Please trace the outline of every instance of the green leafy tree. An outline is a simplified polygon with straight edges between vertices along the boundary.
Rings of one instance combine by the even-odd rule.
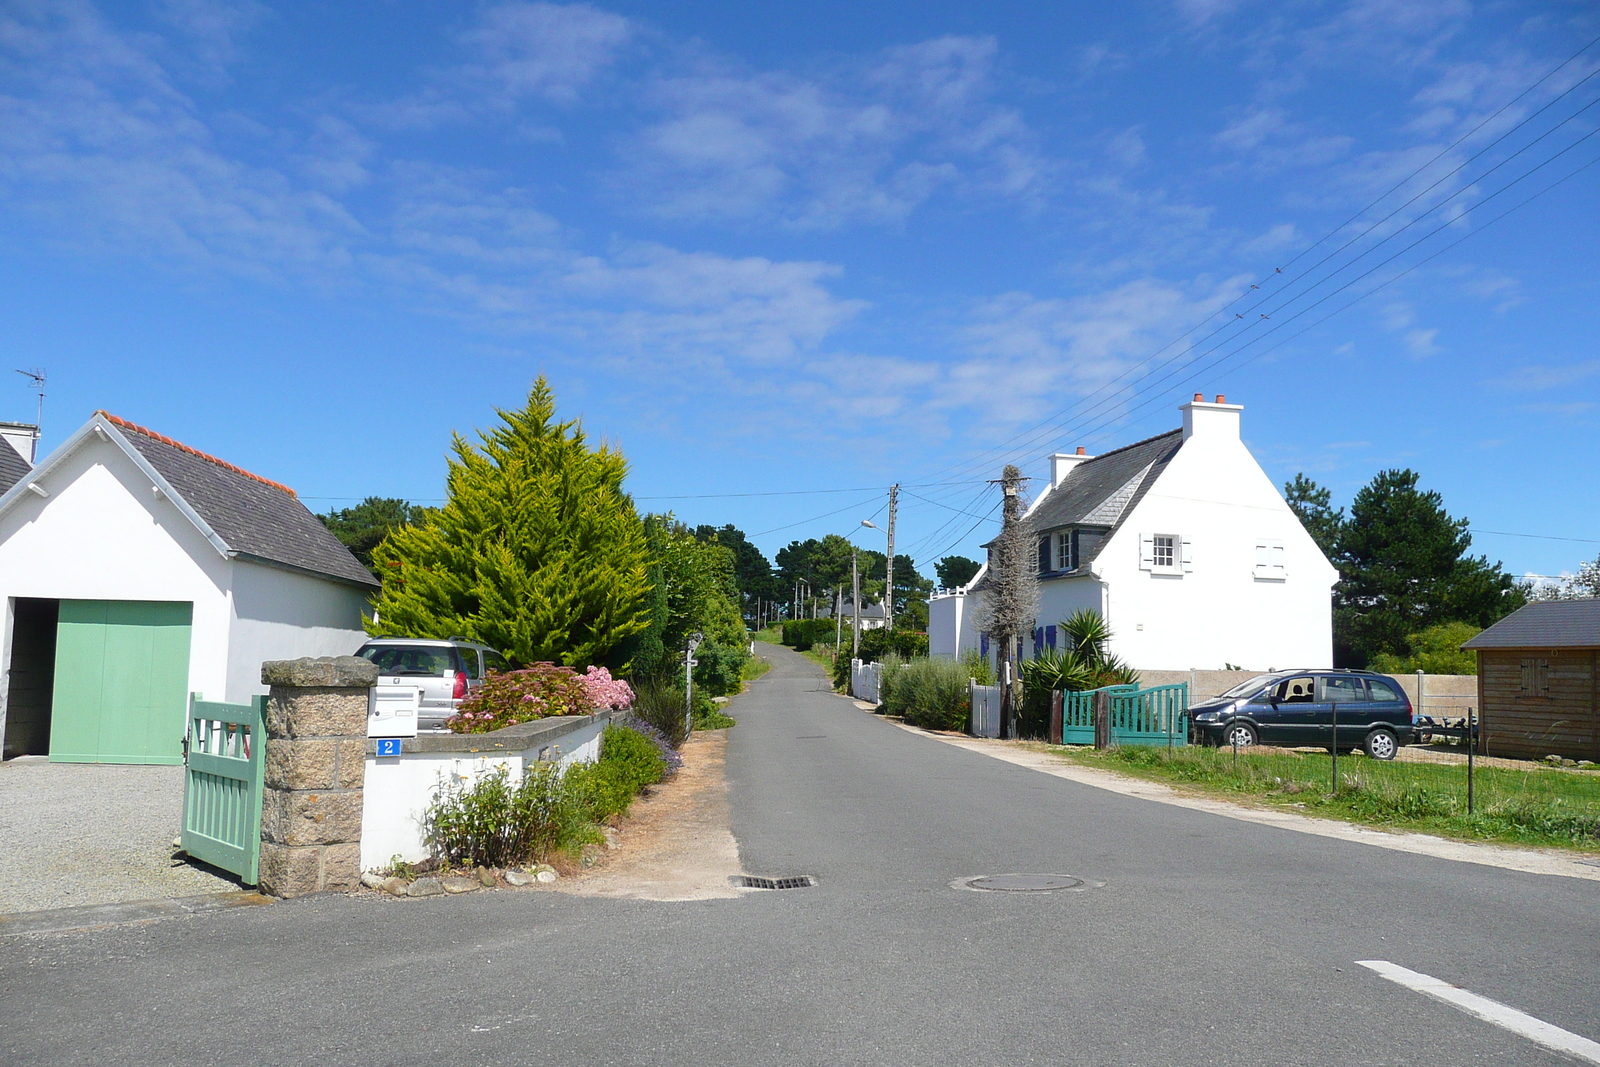
[[[1336,560],[1339,551],[1340,537],[1346,521],[1344,508],[1333,509],[1331,505],[1331,491],[1298,472],[1294,479],[1284,485],[1285,500],[1329,560]]]
[[[1381,653],[1373,657],[1369,665],[1372,670],[1388,673],[1412,673],[1419,670],[1431,674],[1473,675],[1477,673],[1476,653],[1462,649],[1461,645],[1481,631],[1481,627],[1462,622],[1449,622],[1430,627],[1418,633],[1407,635],[1411,653],[1404,657],[1389,653]]]
[[[663,651],[656,673],[666,677],[681,669],[683,653],[690,633],[701,632],[705,640],[697,652],[696,685],[713,696],[738,691],[743,665],[748,660],[747,631],[739,611],[734,552],[716,540],[700,540],[689,528],[669,515],[649,515],[645,521],[655,571],[661,575],[659,589],[664,593],[665,609],[659,635]]]
[[[774,573],[772,564],[756,546],[750,542],[743,532],[730,523],[720,527],[701,525],[696,527],[694,534],[699,541],[714,541],[730,549],[733,554],[734,582],[747,613],[753,613],[753,600],[758,597],[767,600],[779,599],[783,591]]]
[[[977,573],[981,566],[979,562],[963,556],[945,556],[935,566],[939,586],[946,589],[952,589],[967,585]]]
[[[498,411],[502,423],[481,434],[478,447],[455,434],[447,481],[448,501],[422,525],[394,528],[373,553],[375,568],[386,579],[369,630],[439,638],[460,634],[491,646],[522,664],[548,660],[577,668],[597,664],[622,667],[622,643],[646,627],[649,553],[643,526],[622,486],[627,467],[622,454],[606,446],[591,450],[577,421],[555,422],[554,396],[542,376],[533,386],[523,409]]]
[[[332,510],[318,517],[365,567],[372,568],[372,552],[391,530],[421,522],[432,509],[416,506],[397,498],[366,497],[360,504],[350,508]]]
[[[1525,596],[1500,564],[1466,554],[1471,543],[1468,519],[1454,519],[1444,510],[1440,493],[1417,489],[1418,475],[1411,470],[1387,470],[1380,473],[1356,495],[1340,534],[1337,562],[1342,576],[1335,593],[1336,660],[1346,666],[1363,666],[1382,652],[1404,657],[1412,654],[1409,637],[1444,622],[1465,622],[1483,628],[1525,603]]]

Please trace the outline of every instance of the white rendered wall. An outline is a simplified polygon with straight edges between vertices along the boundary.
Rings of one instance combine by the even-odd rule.
[[[1106,615],[1106,593],[1103,583],[1091,577],[1039,582],[1039,608],[1036,627],[1058,626],[1057,649],[1065,648],[1065,641],[1060,632],[1060,624],[1079,610],[1090,609]],[[1024,655],[1031,658],[1033,645],[1031,635],[1024,639]]]
[[[1152,670],[1220,669],[1229,662],[1250,670],[1329,667],[1332,661],[1331,588],[1339,576],[1238,437],[1238,409],[1224,410],[1215,405],[1184,405],[1193,410],[1193,433],[1096,559],[1094,569],[1108,587],[1106,618],[1115,632],[1111,650],[1135,667]],[[1170,575],[1140,569],[1140,534],[1174,534],[1191,543],[1192,570]],[[1255,577],[1256,539],[1274,539],[1284,543],[1286,581]]]
[[[0,594],[10,613],[13,597],[100,600],[189,601],[193,606],[188,689],[220,700],[226,687],[231,565],[171,503],[154,495],[150,481],[114,444],[90,440],[40,482],[52,494],[46,499],[28,493],[0,519]],[[10,649],[6,646],[0,666],[9,671]],[[8,689],[8,679],[0,679],[0,700]]]
[[[444,784],[468,784],[501,765],[507,767],[513,783],[519,782],[525,766],[537,761],[544,744],[522,752],[501,754],[433,753],[406,753],[396,757],[366,757],[361,850],[361,870],[370,871],[386,867],[395,855],[408,862],[417,862],[429,856],[422,825],[424,814]],[[553,743],[560,752],[548,754],[564,767],[580,762],[594,762],[599,758],[602,733],[609,720],[601,719],[562,736]]]
[[[934,594],[929,601],[929,656],[955,656],[960,649],[960,638],[966,597],[965,593]]]
[[[264,660],[352,655],[367,638],[361,626],[362,610],[368,606],[368,593],[354,587],[246,561],[232,562],[231,633],[229,642],[225,701],[246,702],[250,696],[268,692],[260,680],[261,665]]]

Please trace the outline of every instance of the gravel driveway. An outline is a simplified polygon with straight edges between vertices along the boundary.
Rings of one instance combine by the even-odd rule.
[[[237,890],[240,886],[205,869],[185,863],[173,866],[171,843],[180,831],[184,767],[55,763],[25,758],[0,763],[0,914]]]

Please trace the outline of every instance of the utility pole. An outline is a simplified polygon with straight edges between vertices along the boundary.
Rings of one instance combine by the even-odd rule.
[[[842,640],[842,586],[836,586],[836,599],[834,612],[836,619],[836,638],[834,650],[836,656]]]
[[[894,562],[894,541],[897,504],[898,482],[889,488],[888,518],[886,531],[887,541],[885,618],[887,629],[892,632],[894,628],[893,574]]]

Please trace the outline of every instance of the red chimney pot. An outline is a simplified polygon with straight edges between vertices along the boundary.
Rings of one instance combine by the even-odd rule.
[[[1196,392],[1193,398],[1194,402],[1203,402],[1204,398],[1202,393]]]
[[[1076,455],[1082,456],[1087,454],[1086,453],[1085,447],[1080,445],[1076,449]]]
[[[1224,394],[1217,394],[1215,403],[1222,404],[1226,403]]]

